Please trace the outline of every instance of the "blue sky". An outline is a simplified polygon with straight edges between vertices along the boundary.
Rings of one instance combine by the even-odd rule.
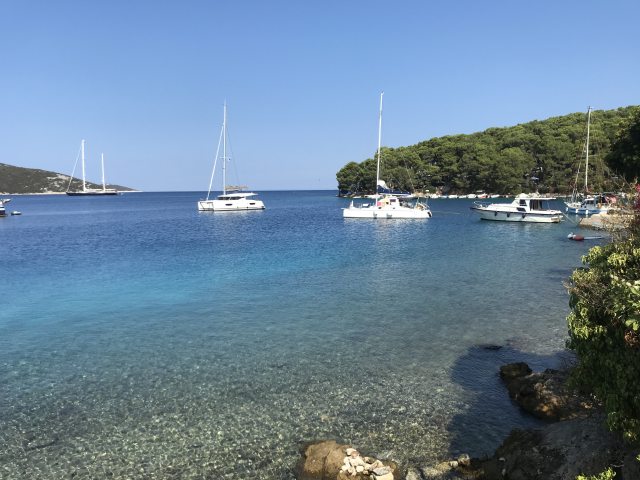
[[[234,164],[229,182],[239,181],[257,190],[336,188],[335,172],[349,161],[360,161],[373,155],[377,141],[378,92],[385,90],[383,145],[397,147],[448,134],[466,133],[594,108],[607,109],[640,103],[640,39],[638,32],[640,1],[379,1],[375,0],[273,1],[63,1],[1,0],[0,11],[0,163],[71,173],[81,139],[86,138],[88,178],[99,181],[99,153],[105,152],[107,181],[146,190],[206,190],[217,143],[225,99],[229,107],[229,130]]]

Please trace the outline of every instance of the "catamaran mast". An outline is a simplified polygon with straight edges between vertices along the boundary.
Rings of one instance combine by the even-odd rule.
[[[102,177],[102,181],[103,191],[106,191],[105,177],[104,170],[104,155],[105,154],[101,153],[101,163]]]
[[[226,164],[227,160],[226,153],[226,136],[227,138],[226,129],[226,123],[227,111],[226,100],[224,104],[223,123],[223,161],[222,165],[223,177],[223,183],[222,187],[223,191],[223,195],[226,195]]]
[[[378,140],[377,163],[376,179],[375,190],[375,197],[377,201],[378,195],[378,186],[380,179],[380,172],[381,150],[381,138],[382,120],[383,98],[384,92],[381,92],[380,97],[379,119]]]
[[[86,191],[85,174],[85,141],[86,140],[82,139],[81,144],[81,151],[82,171],[82,182],[83,192]]]
[[[586,141],[586,149],[585,172],[585,193],[588,193],[588,177],[589,155],[589,144],[590,128],[590,124],[591,108],[589,105],[588,110],[587,132]]]

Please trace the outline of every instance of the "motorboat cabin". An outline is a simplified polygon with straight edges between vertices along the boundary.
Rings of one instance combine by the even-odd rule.
[[[549,208],[549,202],[555,199],[550,197],[543,197],[532,194],[530,195],[522,193],[515,198],[512,203],[493,203],[489,204],[482,202],[476,202],[470,207],[473,212],[479,215],[481,219],[486,220],[517,222],[546,223],[559,223],[562,219],[563,213],[559,210]]]

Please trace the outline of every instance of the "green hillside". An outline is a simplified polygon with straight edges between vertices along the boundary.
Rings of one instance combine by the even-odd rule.
[[[410,191],[440,191],[444,193],[469,193],[481,190],[499,194],[513,194],[538,190],[542,193],[566,193],[572,191],[586,136],[586,111],[503,128],[490,128],[482,132],[434,138],[411,146],[396,148],[382,147],[381,177],[390,187]],[[612,110],[594,110],[591,115],[589,185],[595,190],[614,190],[620,187],[621,179],[605,168],[603,160],[622,124],[640,107],[631,106]],[[372,157],[359,163],[351,161],[336,174],[340,194],[375,192],[376,162]]]
[[[7,194],[48,193],[53,193],[66,192],[68,188],[70,177],[67,175],[44,170],[19,167],[6,164],[0,163],[0,193]],[[81,180],[74,178],[71,190],[81,189]],[[107,185],[108,188],[114,188],[120,191],[131,191],[131,188],[115,185]],[[86,182],[88,188],[100,188],[103,186],[88,182]]]

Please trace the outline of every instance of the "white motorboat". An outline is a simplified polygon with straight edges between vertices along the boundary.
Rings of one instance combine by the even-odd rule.
[[[70,196],[104,196],[117,195],[118,193],[117,189],[106,188],[104,169],[104,154],[101,154],[102,187],[102,189],[87,188],[85,177],[85,141],[84,138],[81,142],[81,157],[82,179],[82,190],[70,190],[78,159],[76,159],[76,164],[74,165],[74,169],[70,178],[66,194]]]
[[[2,217],[6,216],[6,211],[5,204],[10,202],[11,200],[10,198],[6,198],[4,199],[0,199],[0,217]]]
[[[244,186],[233,187],[226,185],[226,163],[230,160],[227,156],[227,107],[225,102],[223,112],[223,123],[221,132],[206,199],[197,202],[197,207],[199,211],[234,211],[265,210],[264,202],[253,197],[258,195],[252,192],[243,192]],[[215,199],[210,199],[211,193],[216,167],[219,157],[221,142],[222,144],[222,157],[220,158],[222,163],[222,194],[217,196]]]
[[[352,200],[350,206],[343,209],[343,218],[389,219],[426,219],[432,216],[431,211],[427,205],[423,203],[418,199],[412,204],[402,197],[389,193],[379,193],[378,187],[386,187],[385,182],[380,179],[381,153],[382,112],[383,98],[383,93],[380,94],[380,100],[378,138],[376,182],[376,189],[378,190],[374,196],[372,203],[356,205]]]
[[[557,223],[562,220],[563,214],[560,210],[556,210],[548,208],[548,202],[554,198],[541,196],[534,194],[530,195],[522,193],[515,198],[513,202],[509,203],[494,203],[476,202],[470,207],[473,212],[478,214],[482,220],[486,220],[515,222],[548,223]]]
[[[599,213],[608,213],[612,206],[616,201],[615,196],[603,194],[590,194],[588,186],[589,159],[590,123],[592,110],[590,106],[587,113],[587,130],[583,153],[585,156],[584,193],[578,192],[578,179],[580,174],[579,167],[575,178],[574,189],[570,201],[565,202],[566,212],[568,213],[586,216]]]

